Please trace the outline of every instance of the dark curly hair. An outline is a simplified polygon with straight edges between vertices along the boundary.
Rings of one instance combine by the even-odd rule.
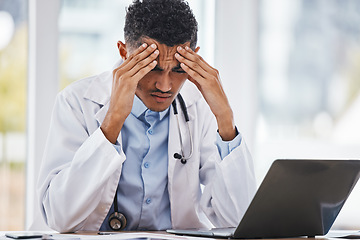
[[[192,49],[195,49],[197,41],[197,34],[198,26],[194,15],[187,2],[180,0],[136,0],[128,7],[125,21],[124,34],[126,43],[133,47],[137,47],[140,46],[144,37],[148,37],[168,46],[172,46],[189,42]]]

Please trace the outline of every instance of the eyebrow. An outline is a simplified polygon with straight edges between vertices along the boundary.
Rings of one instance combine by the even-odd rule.
[[[179,63],[178,65],[173,68],[172,71],[184,71],[181,67]]]
[[[180,66],[180,64],[179,64],[171,69],[173,70],[171,71],[181,71],[185,72]],[[158,65],[157,65],[151,70],[156,71],[163,71],[164,69],[162,68]]]

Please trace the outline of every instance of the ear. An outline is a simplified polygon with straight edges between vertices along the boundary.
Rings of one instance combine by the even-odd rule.
[[[199,46],[195,48],[194,52],[197,53],[199,53],[197,52],[201,49],[200,48]]]
[[[117,48],[118,46],[119,53],[121,57],[124,61],[127,59],[127,51],[126,44],[120,41],[117,42]]]

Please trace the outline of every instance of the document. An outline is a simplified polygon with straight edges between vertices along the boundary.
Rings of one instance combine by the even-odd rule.
[[[327,238],[336,238],[353,239],[360,239],[360,231],[358,230],[331,230],[324,236]]]
[[[101,239],[108,240],[123,240],[127,239],[132,240],[189,240],[193,239],[202,240],[210,240],[207,238],[202,238],[186,236],[179,236],[171,234],[167,234],[143,232],[103,232],[100,234],[95,233],[91,234],[85,234],[80,233],[72,234],[61,234],[54,232],[43,232],[43,236],[40,238],[31,238],[35,240],[37,239],[48,240],[89,240],[94,239],[103,240]],[[4,235],[9,232],[0,232],[0,240],[6,239],[10,240]]]

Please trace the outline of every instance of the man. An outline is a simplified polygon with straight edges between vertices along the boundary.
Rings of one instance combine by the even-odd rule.
[[[255,181],[252,160],[242,137],[235,127],[232,110],[222,87],[218,71],[212,67],[198,55],[197,38],[197,23],[189,5],[181,0],[144,0],[132,2],[127,11],[125,26],[125,43],[119,41],[117,45],[122,59],[111,71],[75,82],[60,93],[56,100],[39,180],[39,197],[45,220],[50,227],[61,232],[70,232],[80,230],[114,230],[111,222],[115,212],[120,213],[124,230],[162,230],[171,228],[218,227],[237,226],[255,192]],[[180,91],[186,103],[186,109],[178,108],[176,117],[172,105],[173,100],[179,105],[178,95]],[[184,121],[185,110],[189,116],[189,122]]]

